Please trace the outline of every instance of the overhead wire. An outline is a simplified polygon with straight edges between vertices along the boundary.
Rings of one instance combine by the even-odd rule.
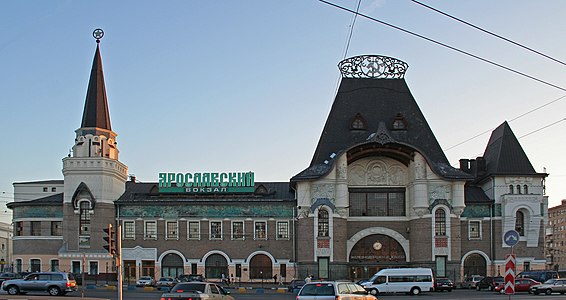
[[[381,24],[398,30],[408,34],[425,40],[449,49],[484,62],[503,69],[516,74],[530,79],[549,86],[566,92],[566,88],[557,85],[522,72],[511,68],[501,64],[460,49],[455,47],[414,32],[392,24],[358,12],[352,10],[325,0],[318,0],[318,1],[334,7],[351,13],[356,14],[367,19]]]
[[[433,7],[423,3],[416,0],[409,0],[415,3],[431,10],[462,23],[485,33],[498,38],[529,51],[566,66],[566,62],[564,62],[541,52],[529,47],[505,37],[487,30],[480,27],[464,20],[451,15]]]

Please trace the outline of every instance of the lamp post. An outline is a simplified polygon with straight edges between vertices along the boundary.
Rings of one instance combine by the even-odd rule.
[[[263,271],[260,271],[261,283],[262,290],[264,286],[263,285],[263,278],[264,280],[263,275]]]

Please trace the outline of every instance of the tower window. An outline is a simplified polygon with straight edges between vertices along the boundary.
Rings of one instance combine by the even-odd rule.
[[[446,214],[444,210],[442,209],[437,209],[435,213],[435,235],[438,236],[442,236],[446,235]]]
[[[367,128],[367,123],[360,113],[357,113],[352,120],[350,124],[350,130],[366,130]]]
[[[514,194],[514,186],[513,185],[509,185],[509,194]]]
[[[319,209],[318,216],[318,237],[328,237],[329,235],[329,214],[327,210],[323,209]]]
[[[407,122],[406,120],[401,113],[398,113],[393,121],[392,125],[392,129],[395,130],[406,130],[407,128]]]
[[[524,213],[521,211],[517,211],[516,214],[515,229],[519,234],[520,236],[524,236],[524,228],[525,220]]]

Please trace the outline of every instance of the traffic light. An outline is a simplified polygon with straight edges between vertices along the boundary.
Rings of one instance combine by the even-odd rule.
[[[112,224],[108,224],[108,227],[105,229],[103,229],[106,234],[103,238],[106,243],[103,247],[109,252],[112,257],[114,257],[116,253],[116,248],[115,233]]]

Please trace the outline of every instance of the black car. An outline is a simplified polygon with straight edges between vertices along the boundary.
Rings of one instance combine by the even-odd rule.
[[[434,282],[434,290],[437,291],[446,291],[451,292],[454,288],[454,282],[447,278],[436,278]]]
[[[289,292],[293,292],[302,288],[305,284],[306,283],[305,280],[297,279],[295,279],[291,281],[288,286],[288,290]]]
[[[483,289],[486,289],[490,291],[494,291],[494,290],[497,285],[504,284],[504,278],[501,276],[492,277],[494,276],[488,276],[486,277],[485,277],[476,284],[476,290],[479,291]]]
[[[178,281],[181,282],[192,282],[194,281],[203,282],[205,281],[203,275],[199,274],[190,274],[188,275],[186,274],[178,276]]]

